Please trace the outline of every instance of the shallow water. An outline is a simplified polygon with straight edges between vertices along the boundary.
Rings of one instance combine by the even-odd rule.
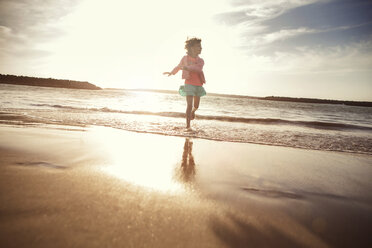
[[[175,93],[168,93],[150,92],[115,89],[108,89],[96,91],[9,85],[0,84],[0,123],[9,124],[34,125],[55,124],[89,126],[93,125],[110,127],[138,132],[226,141],[274,145],[311,149],[372,154],[372,108],[340,105],[268,101],[239,97],[217,96],[206,96],[201,99],[200,107],[196,114],[196,120],[192,122],[192,131],[185,130],[184,112],[186,107],[184,98]]]

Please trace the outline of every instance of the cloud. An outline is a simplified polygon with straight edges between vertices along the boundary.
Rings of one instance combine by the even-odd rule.
[[[297,1],[278,1],[230,0],[231,8],[215,16],[215,20],[221,25],[237,31],[239,42],[235,48],[236,52],[228,61],[237,61],[231,68],[229,75],[241,75],[235,81],[241,81],[241,89],[249,82],[249,89],[257,89],[257,94],[266,94],[270,91],[287,91],[280,94],[288,95],[290,91],[299,88],[305,88],[315,96],[319,95],[316,87],[312,88],[305,85],[313,82],[316,77],[318,87],[323,82],[325,90],[330,85],[334,87],[343,85],[344,93],[360,87],[360,95],[366,90],[365,86],[371,83],[372,54],[372,2],[359,0]],[[339,95],[335,98],[344,98],[346,95]]]
[[[299,28],[297,29],[286,29],[280,30],[276,32],[268,33],[258,36],[256,36],[254,40],[253,38],[251,41],[253,43],[257,46],[261,46],[269,44],[277,41],[281,41],[300,35],[314,33],[319,32],[316,30],[304,28]]]
[[[272,19],[282,15],[290,10],[301,6],[308,5],[320,0],[309,0],[305,1],[297,0],[265,0],[261,1],[249,0],[244,1],[242,0],[232,0],[231,3],[233,10],[223,13],[217,14],[215,17],[216,20],[222,23],[229,25],[245,24],[253,22],[257,23]]]
[[[310,27],[297,26],[289,27],[284,27],[273,29],[267,22],[271,20],[279,18],[287,13],[304,6],[308,6],[317,2],[326,2],[323,0],[312,0],[308,1],[294,0],[273,0],[257,1],[249,0],[247,1],[231,0],[232,10],[228,12],[218,14],[214,18],[221,24],[229,26],[240,31],[240,40],[241,40],[239,48],[245,50],[248,54],[257,53],[268,52],[268,49],[275,49],[275,46],[271,46],[272,43],[282,42],[292,38],[306,34],[317,33],[319,31]]]
[[[345,46],[335,46],[331,48],[313,47],[300,47],[296,48],[296,53],[288,52],[277,52],[270,56],[262,55],[252,55],[247,58],[249,66],[249,68],[254,68],[256,73],[274,72],[282,74],[289,74],[293,75],[298,74],[312,74],[331,73],[335,74],[355,72],[369,72],[372,67],[372,35],[369,40],[352,43]]]
[[[40,43],[47,42],[60,36],[63,35],[63,31],[56,26],[55,22],[64,17],[78,2],[70,0],[58,1],[58,2],[50,0],[45,1],[35,0],[22,0],[16,1],[4,0],[0,0],[0,59],[2,63],[9,62],[8,60],[15,60],[14,56],[28,58],[35,57],[35,55],[42,57],[48,54],[48,53],[37,48]]]
[[[5,26],[11,27],[13,29],[17,32],[21,32],[30,28],[41,25],[43,26],[49,22],[57,20],[65,15],[70,12],[73,7],[77,4],[77,1],[69,0],[56,1],[48,0],[43,1],[39,0],[20,0],[16,1],[6,0],[0,0],[0,23]]]
[[[317,29],[323,29],[344,26],[352,26],[360,24],[367,23],[372,21],[372,2],[363,0],[335,0],[324,2],[320,1],[307,5],[297,7],[280,15],[265,21],[263,24],[268,26],[271,30],[276,30],[284,28],[295,28],[299,26]]]
[[[228,12],[218,14],[215,18],[219,23],[241,30],[242,49],[247,49],[248,52],[272,52],[281,51],[295,47],[316,44],[321,44],[325,46],[343,45],[352,42],[364,40],[372,33],[372,3],[369,1],[364,1],[360,0],[356,1],[341,0],[335,1],[295,1],[291,0],[269,1],[251,1],[231,0],[232,9]],[[271,43],[281,43],[274,45]]]
[[[240,30],[240,45],[236,48],[243,51],[251,72],[271,72],[292,74],[305,73],[326,73],[368,71],[372,66],[372,47],[371,43],[372,37],[372,2],[359,0],[355,1],[342,0],[334,1],[297,1],[285,0],[275,1],[231,0],[232,9],[228,12],[217,14],[216,19],[219,23],[229,26],[233,29]]]

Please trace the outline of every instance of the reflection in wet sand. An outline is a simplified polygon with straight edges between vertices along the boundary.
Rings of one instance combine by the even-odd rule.
[[[190,183],[194,181],[196,172],[195,165],[195,161],[193,156],[192,153],[193,142],[188,138],[185,139],[185,140],[182,157],[181,166],[177,169],[176,174],[176,178],[177,176],[178,180],[184,183]]]
[[[193,154],[193,142],[190,138],[186,138],[183,144],[183,149],[182,151],[182,140],[176,145],[170,145],[167,141],[158,136],[141,136],[148,142],[139,142],[133,139],[129,136],[121,137],[119,132],[105,132],[100,136],[95,135],[95,139],[99,139],[101,149],[104,149],[100,152],[106,155],[106,165],[100,169],[131,184],[145,187],[151,190],[175,194],[185,193],[185,189],[190,189],[194,184],[196,173],[195,162]],[[159,151],[153,148],[155,144],[167,151],[168,155],[159,155]],[[102,145],[102,139],[109,141],[106,146]],[[126,145],[130,142],[130,146]]]

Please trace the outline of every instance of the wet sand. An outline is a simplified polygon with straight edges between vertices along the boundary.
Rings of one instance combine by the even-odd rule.
[[[370,232],[372,228],[372,156],[364,155],[308,150],[271,146],[222,142],[128,132],[109,128],[45,127],[17,127],[2,125],[0,129],[0,247],[372,247]]]

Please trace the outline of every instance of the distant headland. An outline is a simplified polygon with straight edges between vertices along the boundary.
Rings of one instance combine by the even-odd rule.
[[[276,96],[268,96],[270,97],[265,97],[263,98],[264,100],[281,101],[297,102],[308,103],[328,104],[340,104],[352,106],[372,107],[372,102],[362,101],[347,101],[337,100],[323,99],[303,98],[282,97]]]
[[[223,96],[239,98],[245,98],[261,100],[277,101],[288,102],[308,103],[319,104],[338,104],[351,106],[372,107],[372,102],[364,101],[355,101],[337,100],[327,99],[305,98],[286,97],[278,96],[274,96],[258,97],[248,96],[232,95],[214,94],[212,93],[208,95]]]
[[[88,82],[68,80],[48,78],[42,78],[23,76],[8,75],[0,74],[0,84],[4,84],[25,85],[31,86],[52,87],[61,88],[78,89],[97,90],[101,90],[101,88],[95,85]]]

